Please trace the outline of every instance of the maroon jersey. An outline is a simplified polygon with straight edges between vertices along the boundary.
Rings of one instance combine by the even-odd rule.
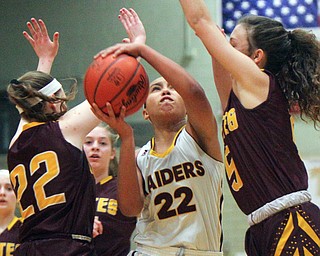
[[[271,201],[286,194],[301,190],[307,190],[307,173],[303,163],[299,156],[296,146],[293,140],[293,129],[290,115],[288,111],[288,105],[285,97],[272,74],[266,72],[270,78],[269,94],[267,100],[251,110],[243,107],[235,94],[231,90],[229,101],[223,117],[223,125],[222,130],[224,142],[224,158],[228,183],[231,191],[239,207],[245,214],[249,214],[258,208]]]
[[[130,239],[131,235],[135,228],[136,222],[136,217],[127,217],[123,215],[118,207],[117,198],[118,195],[117,190],[117,178],[112,178],[111,175],[96,185],[96,189],[97,193],[96,198],[96,215],[102,223],[103,227],[103,233],[94,238],[94,243],[96,252],[98,256],[110,256],[108,255],[117,256],[125,256],[129,253],[130,249]]]
[[[95,207],[95,186],[94,178],[91,172],[84,152],[80,150],[65,140],[60,130],[58,122],[49,122],[47,123],[30,123],[24,126],[24,130],[9,150],[7,160],[10,173],[10,178],[18,200],[20,201],[21,211],[24,222],[20,230],[20,239],[21,243],[40,239],[50,238],[73,237],[73,239],[85,240],[89,241],[92,236]],[[50,247],[47,252],[50,253]]]
[[[13,255],[15,248],[19,245],[19,241],[18,237],[19,233],[19,228],[21,225],[21,219],[16,217],[14,217],[14,218],[5,230],[1,233],[0,234],[0,256],[6,256]]]

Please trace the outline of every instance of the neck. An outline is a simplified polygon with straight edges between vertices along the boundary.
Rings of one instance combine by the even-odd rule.
[[[175,137],[177,133],[182,127],[185,124],[179,125],[177,125],[168,129],[155,129],[154,143],[155,141],[154,149],[156,152],[161,153],[165,152],[172,144]]]
[[[1,215],[0,218],[0,233],[2,233],[7,227],[13,219],[14,217],[14,213],[10,213],[10,214]]]
[[[95,171],[94,175],[96,183],[98,183],[102,180],[109,176],[109,172],[107,171],[103,171],[105,172],[97,173]]]

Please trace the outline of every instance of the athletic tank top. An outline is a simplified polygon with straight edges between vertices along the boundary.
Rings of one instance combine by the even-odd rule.
[[[118,206],[117,178],[115,177],[109,176],[99,182],[96,186],[97,195],[96,196],[96,215],[102,223],[103,227],[103,233],[95,237],[94,240],[95,249],[98,256],[126,256],[130,250],[130,239],[136,225],[136,217],[127,217],[122,214]]]
[[[91,172],[84,152],[80,150],[65,140],[61,132],[58,122],[48,122],[46,123],[30,123],[25,125],[23,131],[9,150],[7,160],[10,173],[10,178],[14,188],[18,201],[20,201],[21,213],[24,220],[20,230],[20,239],[22,242],[56,234],[76,234],[92,237],[93,222],[95,210],[95,183],[94,178]]]
[[[183,127],[177,134],[171,147],[163,154],[157,154],[153,149],[154,139],[141,148],[137,157],[137,164],[141,172],[143,177],[146,196],[143,210],[137,222],[137,234],[134,240],[139,244],[155,247],[184,247],[188,249],[200,250],[221,251],[222,241],[221,216],[221,212],[223,196],[222,193],[223,163],[217,161],[210,157],[201,149]]]
[[[303,163],[299,156],[298,151],[293,139],[293,120],[288,111],[288,104],[286,99],[275,79],[271,73],[265,71],[269,76],[270,80],[269,93],[266,101],[252,109],[248,109],[244,108],[232,90],[231,92],[229,102],[223,117],[222,127],[222,131],[224,142],[224,159],[228,183],[231,191],[240,209],[246,214],[248,214],[267,203],[277,198],[295,191],[303,190],[307,189],[307,173]]]
[[[0,256],[6,256],[13,255],[14,252],[16,247],[19,246],[19,238],[18,240],[19,234],[19,229],[22,223],[22,219],[15,216],[6,229],[1,233],[0,234]]]

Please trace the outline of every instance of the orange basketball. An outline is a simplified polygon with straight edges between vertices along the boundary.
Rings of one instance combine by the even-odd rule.
[[[115,58],[111,55],[106,56],[105,58],[99,57],[93,61],[86,71],[84,82],[84,92],[86,98],[90,104],[95,103],[103,112],[107,114],[106,103],[110,102],[117,117],[118,116],[122,105],[126,107],[126,116],[130,115],[138,111],[144,103],[148,94],[149,80],[146,72],[142,64],[135,58],[126,54],[121,54]]]

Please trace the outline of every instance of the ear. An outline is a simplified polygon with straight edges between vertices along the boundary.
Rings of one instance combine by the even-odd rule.
[[[110,159],[114,160],[113,159],[115,158],[116,154],[116,149],[114,148],[112,148],[111,155],[110,154]]]
[[[142,113],[144,120],[149,120],[149,115],[145,107],[142,112]]]
[[[253,56],[253,61],[261,68],[263,68],[265,66],[266,60],[266,56],[263,50],[262,49],[258,49],[254,51]]]
[[[46,111],[56,112],[56,105],[53,103],[47,102],[46,105]]]

